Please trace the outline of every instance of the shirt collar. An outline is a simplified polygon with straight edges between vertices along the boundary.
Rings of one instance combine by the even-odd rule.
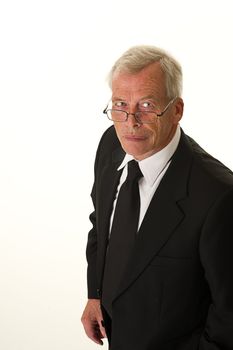
[[[181,136],[180,126],[178,125],[175,133],[172,139],[168,145],[158,152],[149,157],[142,160],[138,162],[141,172],[142,172],[145,179],[151,187],[154,183],[159,175],[163,170],[169,162],[177,147]],[[134,158],[132,155],[126,154],[121,164],[120,165],[117,170],[119,170],[123,169],[128,162]]]

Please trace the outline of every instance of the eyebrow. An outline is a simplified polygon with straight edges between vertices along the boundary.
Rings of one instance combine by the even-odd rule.
[[[140,103],[140,101],[148,100],[152,100],[156,102],[157,104],[159,100],[153,95],[148,95],[143,97],[137,102]],[[128,101],[124,98],[120,97],[114,97],[113,96],[112,101],[122,101],[126,102]]]
[[[116,97],[112,98],[112,101],[128,101],[126,99],[119,97]]]
[[[140,101],[147,100],[152,100],[156,102],[157,104],[159,100],[153,95],[146,95],[148,96],[144,96],[144,97],[140,99]]]

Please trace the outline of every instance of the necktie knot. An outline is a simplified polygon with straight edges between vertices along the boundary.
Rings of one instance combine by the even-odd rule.
[[[139,165],[137,161],[133,160],[132,159],[129,163],[128,161],[128,172],[127,179],[128,181],[132,181],[139,180],[143,175],[139,167]]]

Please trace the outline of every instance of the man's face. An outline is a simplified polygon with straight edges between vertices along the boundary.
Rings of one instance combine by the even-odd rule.
[[[112,108],[124,110],[130,113],[135,113],[136,111],[143,110],[162,112],[169,101],[166,96],[164,73],[160,68],[160,64],[156,62],[148,66],[136,74],[131,74],[123,72],[116,72],[113,77],[112,86]],[[183,110],[183,102],[179,97],[170,106],[163,116],[156,118],[153,124],[142,124],[137,122],[131,114],[126,122],[114,122],[115,129],[121,145],[125,152],[132,155],[135,159],[140,160],[145,159],[165,147],[171,140],[174,135],[178,123],[182,116]]]

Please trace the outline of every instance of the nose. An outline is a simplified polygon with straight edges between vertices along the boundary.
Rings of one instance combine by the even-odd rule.
[[[132,127],[139,127],[142,123],[138,120],[137,119],[135,116],[135,113],[128,113],[127,124]]]

